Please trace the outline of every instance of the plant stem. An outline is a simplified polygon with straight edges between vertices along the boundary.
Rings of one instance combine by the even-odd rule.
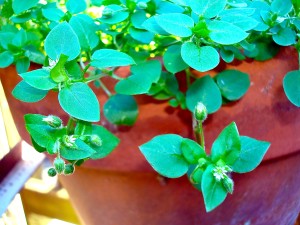
[[[198,121],[193,117],[194,134],[195,134],[196,139],[197,143],[201,145],[201,146],[205,151],[205,142],[203,126],[202,121]]]
[[[112,96],[111,92],[110,92],[103,82],[100,80],[99,81],[100,86],[103,90],[109,97]]]
[[[112,73],[111,77],[117,80],[124,80],[125,78],[120,77],[113,73]]]
[[[75,126],[75,120],[71,117],[70,117],[67,124],[67,134],[73,134]]]
[[[191,82],[190,78],[191,80],[191,72],[189,66],[186,70],[185,68],[186,76],[187,87],[190,87]]]
[[[82,78],[84,75],[87,71],[91,65],[90,63],[88,64],[84,67],[84,68],[82,72]]]
[[[103,73],[99,74],[93,75],[85,79],[85,82],[88,83],[99,79],[107,75],[105,74],[101,74]]]

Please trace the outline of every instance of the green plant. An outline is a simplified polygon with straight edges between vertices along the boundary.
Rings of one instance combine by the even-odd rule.
[[[227,194],[233,192],[233,182],[229,174],[233,172],[242,173],[252,171],[261,161],[263,156],[269,147],[268,143],[239,135],[235,123],[228,125],[214,142],[210,156],[205,149],[202,123],[207,114],[215,113],[226,102],[238,100],[246,93],[250,85],[249,75],[236,70],[222,71],[214,77],[208,75],[200,78],[195,77],[191,68],[203,72],[213,69],[219,64],[220,58],[227,63],[248,57],[258,60],[266,60],[271,58],[277,53],[279,46],[293,46],[300,52],[300,0],[283,1],[279,0],[209,0],[205,1],[187,0],[95,0],[43,1],[1,0],[0,68],[6,67],[14,63],[19,74],[23,79],[13,90],[13,95],[18,99],[25,102],[37,102],[45,97],[49,91],[58,91],[58,100],[62,108],[70,117],[66,125],[57,116],[49,115],[29,114],[25,116],[26,127],[31,136],[33,145],[37,151],[56,155],[53,168],[49,169],[49,176],[60,174],[73,174],[75,165],[79,165],[88,159],[100,159],[108,155],[119,144],[119,139],[102,126],[92,124],[100,120],[100,107],[96,96],[88,84],[93,83],[97,88],[102,88],[109,97],[102,110],[108,121],[117,125],[133,125],[137,119],[138,106],[133,95],[145,94],[159,100],[168,101],[171,106],[190,110],[193,114],[195,109],[195,134],[197,142],[172,134],[159,135],[139,148],[155,170],[164,176],[172,178],[179,177],[187,173],[194,186],[203,192],[207,211],[212,210],[224,200]],[[300,107],[300,70],[288,72],[283,81],[283,86],[288,99],[296,106]],[[125,78],[118,76],[116,70],[122,66],[130,66],[130,75]],[[109,77],[117,81],[113,93],[106,86],[103,77]],[[186,84],[179,83],[174,74],[185,71]],[[42,68],[28,72],[30,62],[42,64]],[[156,56],[162,56],[165,71],[159,61]]]

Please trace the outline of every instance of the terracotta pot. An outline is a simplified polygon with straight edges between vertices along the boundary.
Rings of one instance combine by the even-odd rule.
[[[300,130],[300,111],[288,101],[283,92],[282,83],[283,77],[287,72],[298,68],[296,51],[284,47],[274,59],[264,62],[247,61],[226,65],[222,65],[210,73],[212,75],[222,69],[238,69],[251,75],[251,86],[248,92],[240,101],[224,106],[216,113],[210,116],[205,123],[205,133],[207,146],[211,146],[212,142],[220,131],[232,121],[236,122],[241,135],[245,135],[271,142],[271,147],[264,160],[265,162],[254,171],[247,174],[234,176],[235,184],[235,190],[233,196],[228,196],[224,203],[211,213],[205,213],[201,193],[193,188],[185,177],[173,180],[167,180],[160,177],[154,172],[139,151],[137,146],[149,140],[156,135],[166,133],[175,133],[187,137],[192,137],[191,117],[189,112],[172,109],[165,103],[154,101],[147,97],[137,97],[140,113],[137,123],[132,127],[116,127],[108,124],[102,115],[101,123],[115,133],[122,141],[119,147],[109,156],[102,160],[88,162],[83,167],[77,168],[74,176],[60,177],[62,183],[70,193],[71,199],[84,224],[153,224],[157,225],[214,224],[293,224],[300,209],[300,191],[299,187],[300,169],[298,165],[300,141],[298,137]],[[28,136],[24,129],[23,114],[28,113],[34,113],[64,115],[57,102],[55,93],[51,93],[42,103],[32,104],[24,104],[16,100],[11,96],[10,92],[17,82],[7,73],[14,72],[13,67],[0,71],[1,79],[21,135],[28,141]],[[95,90],[102,105],[106,98],[101,90]]]

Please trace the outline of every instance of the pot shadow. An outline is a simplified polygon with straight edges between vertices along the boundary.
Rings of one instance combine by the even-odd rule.
[[[272,105],[272,112],[280,123],[282,125],[294,124],[295,122],[300,120],[299,108],[292,104],[285,95],[284,91],[282,86],[279,86],[275,92],[275,96],[274,101]]]

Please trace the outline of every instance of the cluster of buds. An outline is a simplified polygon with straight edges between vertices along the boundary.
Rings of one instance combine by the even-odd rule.
[[[224,165],[226,166],[216,166],[213,170],[212,172],[214,177],[217,182],[222,182],[222,184],[227,191],[227,192],[231,194],[233,193],[233,189],[234,185],[233,181],[227,174],[233,171],[232,170],[229,166]]]
[[[48,171],[48,175],[51,177],[53,177],[57,175],[58,174],[70,175],[70,174],[74,173],[75,169],[74,165],[72,164],[65,164],[65,162],[62,158],[58,157],[56,157],[53,163],[53,165],[54,167],[49,169]]]

